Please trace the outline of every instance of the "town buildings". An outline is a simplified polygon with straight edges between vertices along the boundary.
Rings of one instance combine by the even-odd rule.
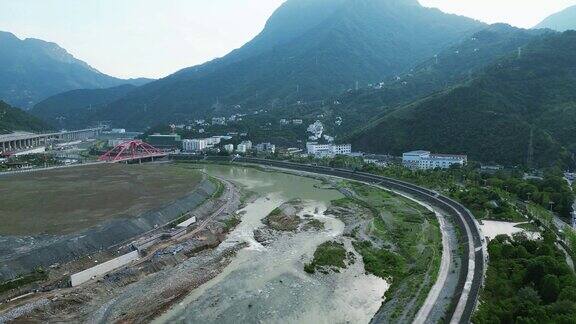
[[[187,152],[198,152],[213,148],[215,146],[220,144],[222,139],[228,139],[231,137],[223,136],[214,136],[209,138],[195,139],[187,139],[182,141],[182,149]]]
[[[225,146],[223,147],[225,151],[229,153],[233,153],[234,151],[234,145],[232,144],[225,144],[227,145],[223,145]]]
[[[428,151],[419,150],[415,151],[407,152],[403,154],[402,162],[405,167],[412,169],[418,169],[425,170],[439,168],[445,169],[449,168],[454,165],[458,165],[462,166],[467,163],[467,155],[434,154]]]
[[[276,150],[276,146],[274,144],[268,143],[261,143],[257,145],[256,146],[256,150],[259,152],[266,153],[270,153],[274,154]]]
[[[236,151],[239,153],[245,153],[248,151],[252,149],[252,142],[248,140],[249,141],[244,141],[237,145],[237,147]]]
[[[181,136],[176,134],[162,135],[164,134],[155,134],[147,136],[147,143],[157,148],[162,149],[170,150],[174,149],[178,149],[182,147],[182,143]]]
[[[208,141],[205,139],[186,139],[182,141],[182,147],[184,151],[189,152],[199,152],[205,150],[208,146]]]
[[[351,144],[339,144],[341,145],[333,144],[320,144],[316,142],[307,142],[306,146],[308,154],[319,158],[324,157],[333,157],[337,155],[351,155]]]

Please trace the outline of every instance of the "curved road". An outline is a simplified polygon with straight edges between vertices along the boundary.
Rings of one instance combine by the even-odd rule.
[[[470,211],[460,204],[450,198],[440,195],[432,190],[420,187],[403,181],[371,174],[343,169],[301,164],[282,161],[259,159],[252,158],[206,157],[206,161],[248,163],[334,176],[370,183],[404,193],[442,210],[453,218],[455,224],[463,235],[459,238],[463,253],[459,256],[461,265],[459,279],[453,298],[452,307],[447,310],[446,318],[448,323],[469,323],[477,304],[480,291],[483,281],[485,265],[485,254],[480,231]],[[200,159],[200,157],[181,156],[185,159]]]

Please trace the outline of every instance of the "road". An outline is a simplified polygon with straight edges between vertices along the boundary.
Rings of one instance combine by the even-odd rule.
[[[484,242],[477,224],[472,214],[465,207],[451,199],[441,195],[431,190],[398,180],[355,171],[319,166],[300,164],[290,162],[249,158],[235,158],[233,162],[229,157],[205,157],[205,161],[243,163],[254,164],[327,175],[376,184],[388,189],[401,192],[423,202],[431,205],[453,216],[456,225],[463,234],[460,238],[460,243],[463,251],[462,255],[454,255],[454,258],[458,258],[461,265],[456,291],[452,297],[454,307],[447,310],[446,318],[448,318],[450,323],[469,323],[477,304],[480,291],[483,282],[486,263]]]

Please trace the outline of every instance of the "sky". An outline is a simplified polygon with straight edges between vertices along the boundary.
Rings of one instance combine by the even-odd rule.
[[[161,78],[182,68],[199,64],[224,55],[247,42],[262,30],[268,18],[285,0],[0,0],[0,30],[11,32],[21,38],[31,37],[55,42],[75,56],[104,73],[123,78],[136,77]],[[488,23],[503,22],[519,27],[530,28],[549,15],[576,4],[576,0],[419,0],[423,6],[436,7],[446,12],[468,16]]]

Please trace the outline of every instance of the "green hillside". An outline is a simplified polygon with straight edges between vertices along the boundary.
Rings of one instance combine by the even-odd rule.
[[[103,89],[85,89],[68,91],[48,98],[35,105],[30,113],[53,125],[56,125],[62,128],[77,129],[82,128],[90,123],[86,120],[92,111],[99,109],[120,98],[136,88],[136,86],[130,85],[123,85],[115,87]]]
[[[183,122],[188,119],[213,115],[230,115],[236,112],[254,111],[263,108],[277,108],[286,107],[297,102],[321,100],[355,87],[357,81],[360,86],[380,81],[404,71],[484,27],[482,23],[463,17],[443,13],[436,9],[424,8],[414,0],[289,0],[282,5],[270,19],[261,34],[241,48],[224,57],[202,65],[185,69],[168,77],[138,88],[104,108],[89,115],[90,120],[110,120],[118,126],[141,129],[158,123]]]
[[[0,99],[23,109],[30,109],[36,103],[50,96],[63,92],[76,89],[97,88],[104,88],[126,84],[141,85],[150,81],[146,79],[139,79],[123,80],[103,74],[82,61],[75,58],[64,49],[56,44],[37,39],[30,38],[22,40],[10,33],[0,31]]]
[[[349,137],[358,149],[377,152],[399,153],[414,149],[425,149],[447,153],[466,153],[474,160],[512,164],[527,164],[531,139],[534,152],[533,166],[544,166],[557,163],[572,164],[570,154],[575,149],[576,131],[576,54],[576,32],[570,31],[562,34],[552,35],[534,41],[522,49],[521,53],[514,53],[492,65],[467,82],[394,110]]]
[[[3,101],[0,101],[0,134],[10,133],[14,131],[21,131],[38,132],[52,129],[52,127],[35,117],[17,108],[12,107]]]

